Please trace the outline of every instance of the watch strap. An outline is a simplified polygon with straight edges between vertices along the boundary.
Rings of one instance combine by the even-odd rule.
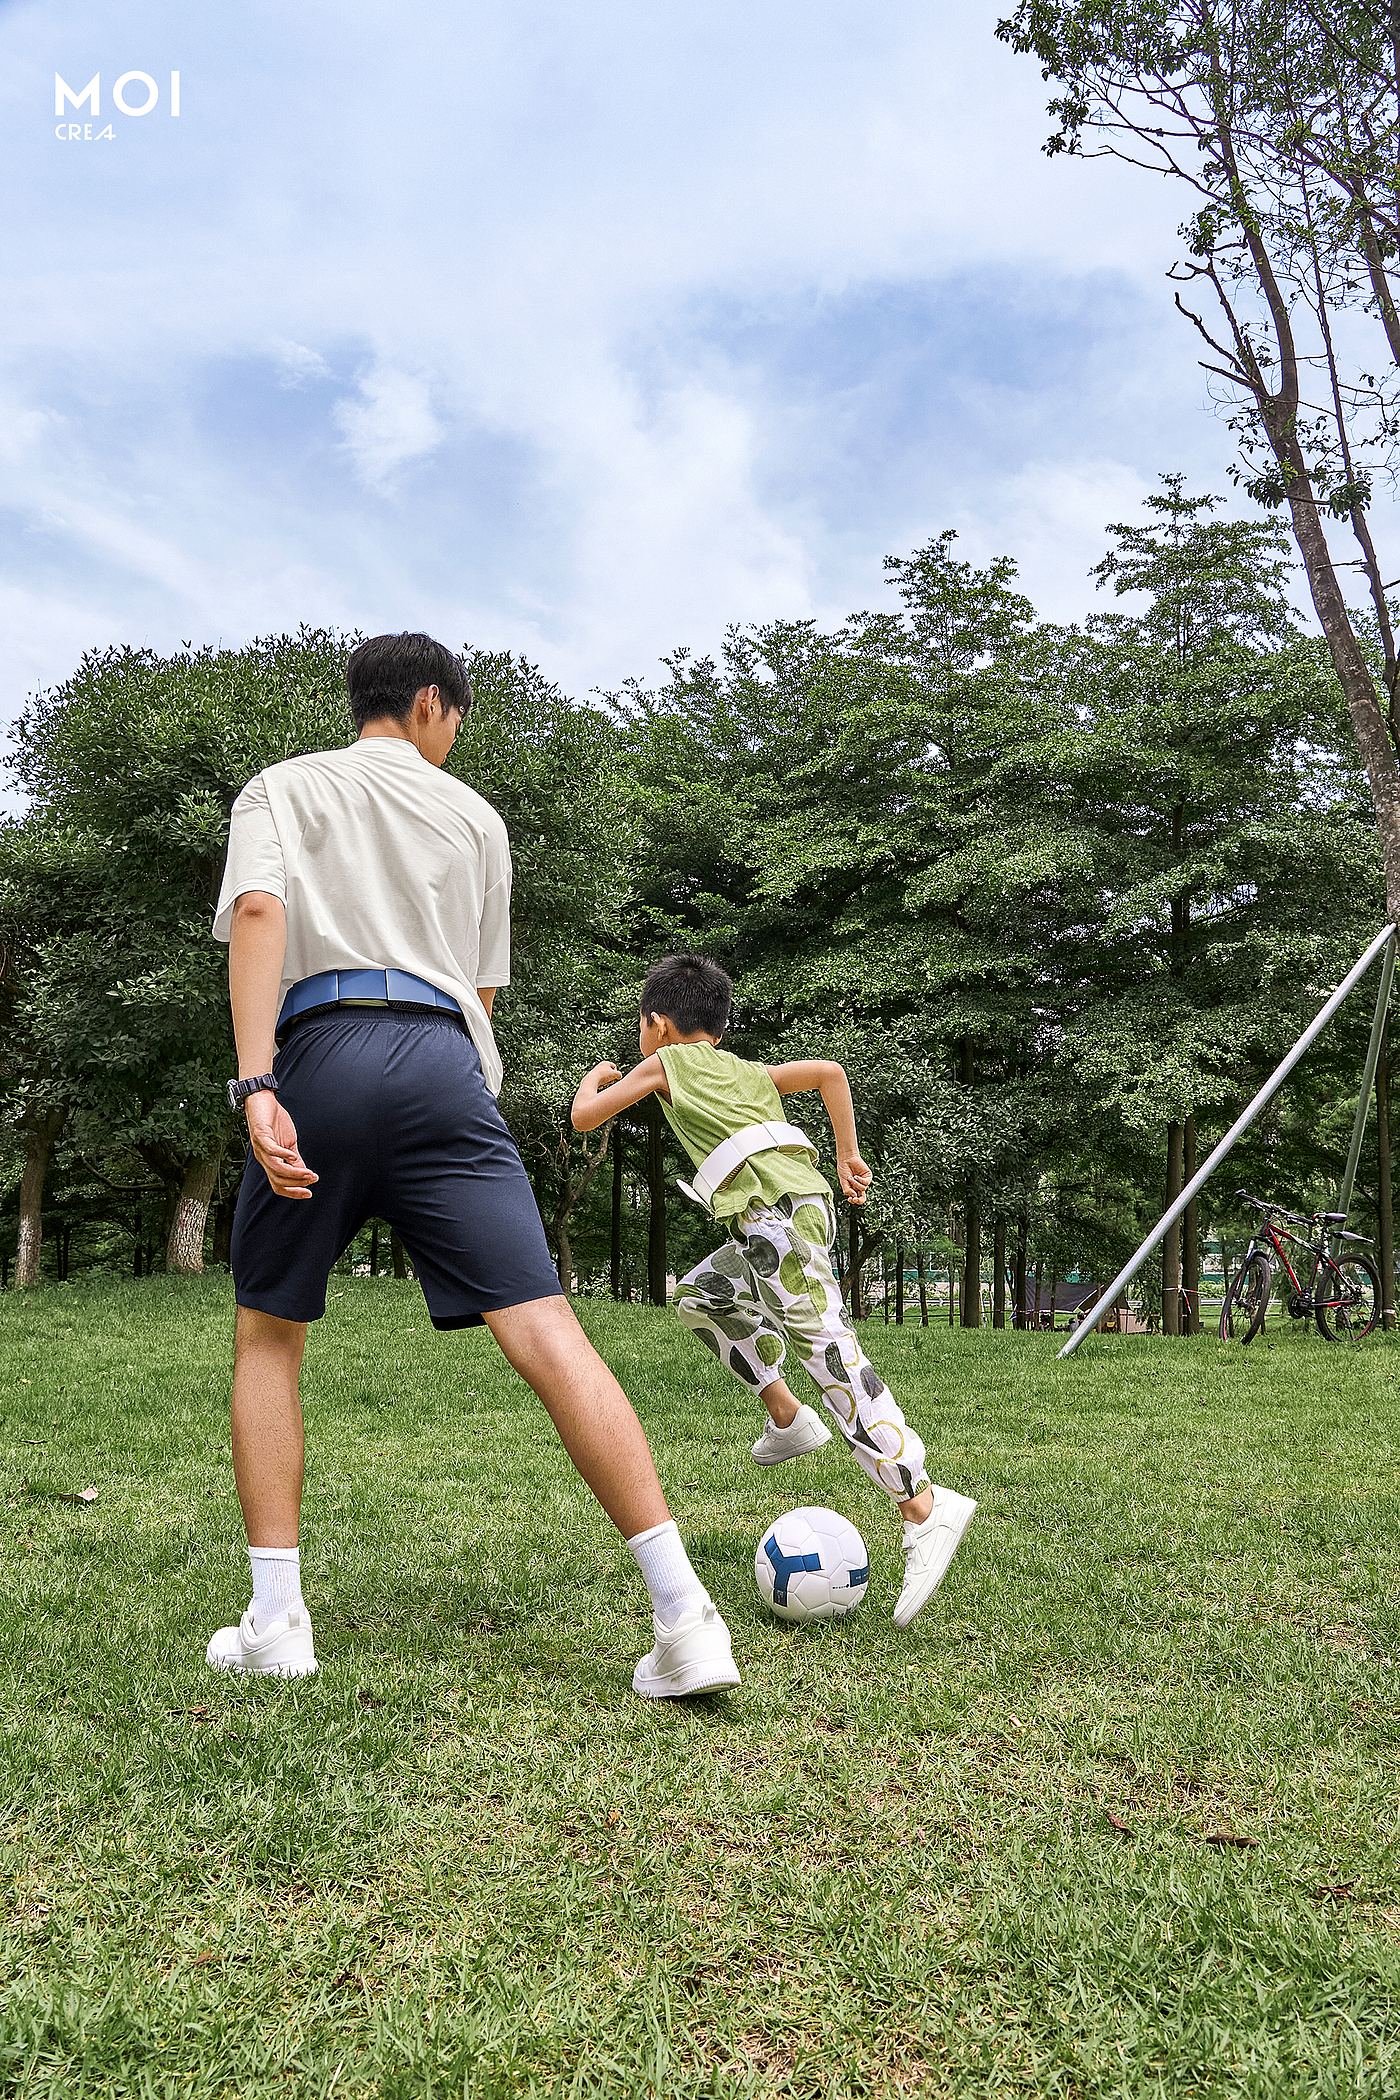
[[[236,1110],[255,1092],[267,1090],[276,1093],[279,1089],[276,1077],[270,1073],[241,1079],[235,1079],[228,1082],[227,1090],[230,1107]]]

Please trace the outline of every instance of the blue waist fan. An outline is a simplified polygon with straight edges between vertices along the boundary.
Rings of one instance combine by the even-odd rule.
[[[370,1007],[413,1006],[450,1012],[464,1019],[459,1002],[427,981],[410,973],[393,969],[360,969],[320,972],[293,985],[286,994],[277,1020],[277,1036],[294,1020],[342,1006]]]

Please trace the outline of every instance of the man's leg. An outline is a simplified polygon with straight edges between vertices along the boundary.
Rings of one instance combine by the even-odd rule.
[[[254,1599],[239,1626],[222,1628],[210,1642],[206,1658],[214,1667],[291,1675],[310,1674],[316,1667],[310,1622],[301,1596],[298,1536],[304,1465],[304,1436],[298,1384],[307,1326],[240,1306],[236,1317],[232,1417],[232,1446],[235,1478],[249,1543]]]
[[[644,1431],[623,1389],[588,1340],[562,1294],[484,1315],[485,1322],[508,1360],[541,1399],[573,1464],[625,1540],[669,1521],[669,1514]]]
[[[299,1394],[299,1374],[308,1327],[240,1306],[236,1315],[235,1358],[232,1398],[232,1447],[235,1478],[250,1547],[296,1548],[304,1469],[304,1429]]]
[[[652,1600],[656,1645],[634,1672],[633,1688],[647,1698],[680,1696],[739,1683],[727,1629],[695,1572],[667,1509],[645,1434],[622,1388],[587,1339],[565,1298],[558,1294],[483,1316],[508,1361],[540,1397],[573,1464],[633,1553]]]

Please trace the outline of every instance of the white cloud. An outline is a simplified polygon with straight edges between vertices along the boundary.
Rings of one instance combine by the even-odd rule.
[[[285,340],[279,340],[274,345],[274,352],[279,368],[279,383],[284,388],[298,390],[331,376],[330,367],[319,353],[309,347]]]
[[[358,380],[359,399],[348,397],[335,404],[331,415],[352,458],[357,477],[373,492],[386,493],[401,468],[434,452],[446,433],[431,407],[427,379],[386,365],[378,365]]]

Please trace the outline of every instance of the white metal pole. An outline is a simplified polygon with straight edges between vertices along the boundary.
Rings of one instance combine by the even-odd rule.
[[[1339,986],[1193,1178],[1122,1271],[1106,1289],[1092,1315],[1078,1327],[1058,1353],[1058,1359],[1067,1358],[1090,1333],[1185,1209],[1279,1088],[1378,955],[1397,933],[1392,923],[1377,936],[1358,963]]]

